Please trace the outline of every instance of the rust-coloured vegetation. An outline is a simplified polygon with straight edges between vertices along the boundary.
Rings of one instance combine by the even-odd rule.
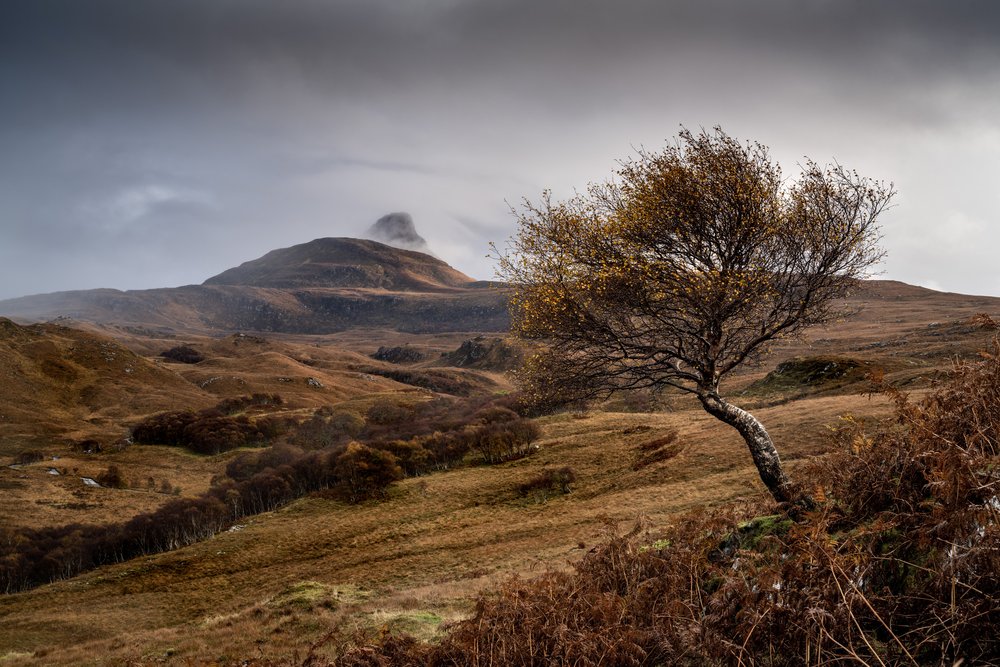
[[[531,580],[512,578],[479,599],[472,617],[455,625],[438,645],[393,637],[349,651],[334,663],[340,667],[387,665],[672,665],[995,664],[1000,645],[1000,495],[1000,359],[991,354],[979,363],[957,365],[947,383],[917,402],[895,392],[897,423],[872,434],[854,424],[841,433],[844,449],[813,466],[820,505],[797,523],[778,515],[738,523],[764,508],[755,504],[682,518],[650,548],[634,534],[612,540],[586,557],[572,572],[553,572]]]
[[[344,425],[342,414],[323,410],[305,423],[305,430],[291,440],[317,445],[306,449],[286,443],[239,455],[227,465],[225,477],[214,480],[208,491],[194,498],[179,498],[152,512],[141,514],[125,523],[103,526],[75,524],[48,528],[1,529],[0,536],[0,591],[13,592],[71,576],[98,566],[178,548],[208,538],[245,517],[271,511],[307,494],[317,493],[355,503],[384,497],[389,486],[407,475],[415,476],[460,463],[473,448],[490,464],[527,456],[539,434],[538,427],[509,409],[476,401],[463,405],[447,401],[406,408],[386,402],[373,404],[368,417],[375,418],[368,443],[333,438],[315,423]],[[141,442],[182,445],[200,453],[213,453],[257,443],[273,435],[256,424],[275,422],[268,416],[252,422],[245,416],[225,416],[224,411],[281,405],[280,396],[255,395],[224,401],[214,408],[196,413],[189,411],[163,413],[146,419],[134,428],[134,438]],[[103,486],[122,489],[129,485],[121,468],[112,464],[96,480]],[[346,419],[364,435],[365,429]]]
[[[184,447],[196,453],[213,455],[241,447],[260,446],[283,431],[284,425],[280,419],[271,417],[262,417],[253,421],[245,415],[233,415],[252,406],[279,406],[283,401],[279,395],[255,394],[247,397],[224,399],[216,407],[196,412],[186,410],[165,412],[145,418],[132,429],[132,437],[137,443],[167,445]]]
[[[789,479],[767,430],[748,411],[725,400],[721,382],[749,361],[761,358],[774,342],[837,318],[839,304],[882,257],[876,221],[894,196],[893,188],[836,165],[824,169],[808,160],[797,179],[787,182],[763,145],[741,143],[716,127],[714,132],[681,130],[676,144],[655,153],[641,151],[636,158],[623,163],[614,178],[564,202],[553,201],[547,192],[538,204],[526,200],[518,216],[518,231],[499,255],[500,273],[515,287],[511,300],[512,333],[524,339],[539,340],[548,345],[528,359],[520,376],[527,392],[538,404],[549,405],[636,389],[675,390],[695,396],[708,413],[737,430],[746,442],[762,480],[777,501],[812,505]]]
[[[187,345],[179,345],[171,348],[160,353],[160,356],[169,360],[187,364],[196,364],[206,359],[199,351],[192,347]]]
[[[545,468],[536,476],[518,486],[518,493],[522,496],[530,497],[540,502],[544,502],[552,496],[570,493],[572,483],[576,481],[576,473],[570,466],[565,466],[558,468]]]

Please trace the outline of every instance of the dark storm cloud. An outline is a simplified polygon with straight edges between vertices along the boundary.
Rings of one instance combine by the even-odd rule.
[[[900,185],[900,205],[885,222],[891,276],[963,290],[1000,293],[1000,276],[964,243],[978,238],[977,248],[998,247],[995,183],[1000,135],[1000,4],[994,2],[693,0],[682,2],[489,1],[251,0],[87,1],[7,0],[0,13],[0,297],[47,290],[103,286],[128,288],[195,282],[265,251],[320,236],[358,235],[387,211],[408,210],[435,253],[476,277],[490,277],[485,245],[508,234],[512,225],[507,203],[550,186],[562,194],[608,175],[634,145],[658,146],[684,125],[722,125],[738,137],[762,140],[792,170],[803,153],[823,162],[833,158]]]
[[[997,65],[998,5],[987,2],[743,2],[739,1],[641,2],[520,1],[399,3],[391,2],[293,2],[214,0],[50,2],[8,2],[0,43],[5,68],[31,92],[55,83],[59,91],[48,91],[56,113],[79,111],[57,106],[58,96],[76,96],[84,111],[103,111],[111,104],[136,112],[244,99],[271,78],[301,77],[318,90],[337,95],[387,89],[418,94],[421,87],[503,83],[520,92],[536,91],[557,107],[571,107],[587,98],[587,92],[644,85],[639,76],[655,72],[748,70],[767,62],[819,68],[801,76],[845,78],[861,86],[896,87],[925,83],[929,77],[988,71]],[[639,72],[621,70],[623,64],[639,64]],[[592,84],[573,91],[566,83]]]

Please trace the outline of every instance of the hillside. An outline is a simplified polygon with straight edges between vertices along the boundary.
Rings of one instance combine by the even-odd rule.
[[[79,522],[104,522],[154,509],[170,499],[173,488],[188,495],[204,491],[226,457],[200,458],[172,449],[132,446],[126,441],[133,424],[150,414],[173,410],[202,410],[225,400],[257,394],[281,396],[283,403],[276,415],[296,420],[306,419],[316,408],[334,406],[363,412],[368,403],[380,395],[413,395],[424,398],[433,394],[427,387],[456,391],[505,390],[508,386],[502,378],[460,369],[438,369],[433,376],[420,372],[393,379],[391,366],[335,345],[276,340],[242,333],[221,337],[156,338],[108,328],[119,337],[113,340],[97,327],[77,328],[53,324],[20,325],[0,317],[0,490],[0,526],[48,526]],[[133,488],[123,494],[84,486],[83,477],[96,478],[111,465],[120,466]],[[201,357],[196,363],[182,363],[161,354],[177,346],[193,350]]]
[[[373,241],[354,239],[322,239],[275,251],[209,278],[203,285],[128,291],[106,289],[60,292],[0,301],[0,315],[30,321],[47,321],[58,317],[169,334],[180,332],[210,334],[237,330],[297,334],[323,334],[361,327],[373,327],[419,333],[458,331],[504,331],[508,325],[505,291],[477,282],[439,260],[423,253],[395,248]]]
[[[90,571],[73,578],[0,599],[0,653],[12,664],[181,664],[194,659],[235,665],[248,656],[288,659],[341,623],[342,631],[392,629],[436,637],[443,622],[469,615],[475,592],[510,573],[533,574],[575,562],[614,530],[626,530],[638,519],[653,527],[670,525],[680,512],[759,498],[761,486],[740,438],[684,396],[666,395],[613,400],[589,410],[542,417],[538,453],[496,466],[469,464],[400,481],[384,500],[355,505],[317,495],[251,518],[238,528],[184,548]],[[59,406],[67,402],[81,433],[120,433],[136,415],[161,409],[211,406],[221,399],[254,392],[281,393],[284,412],[303,420],[321,406],[360,414],[385,401],[405,405],[437,397],[426,385],[489,396],[510,390],[500,374],[475,369],[505,367],[509,356],[491,336],[478,341],[460,333],[413,334],[394,329],[351,328],[318,336],[297,333],[201,335],[164,332],[154,324],[139,322],[129,326],[85,326],[118,339],[53,325],[20,326],[5,322],[5,367],[25,368],[23,383],[9,385],[0,414],[18,416],[24,429],[41,413],[52,423],[63,423]],[[889,281],[877,281],[844,304],[845,318],[778,346],[760,367],[744,369],[726,389],[764,421],[792,472],[835,447],[830,434],[845,425],[844,415],[861,422],[889,414],[887,400],[868,397],[864,370],[882,368],[893,383],[921,393],[957,358],[973,358],[996,336],[988,318],[1000,319],[1000,299],[943,293]],[[0,471],[4,515],[14,526],[63,525],[72,521],[113,521],[163,506],[172,496],[146,487],[143,480],[166,481],[186,498],[206,490],[238,452],[205,457],[168,447],[140,446],[88,456],[72,452],[68,443],[44,437],[31,441],[61,460]],[[51,335],[59,354],[50,356],[50,373],[68,358],[81,374],[104,372],[121,406],[91,415],[111,419],[93,424],[72,383],[61,395],[34,360]],[[102,344],[144,368],[140,384],[116,384],[113,369],[90,369],[71,347],[102,349]],[[542,498],[521,495],[517,488],[542,472],[569,465],[577,475],[570,494]],[[82,488],[77,475],[47,475],[49,465],[93,476],[113,463],[139,484],[126,489]],[[423,360],[402,365],[370,358],[380,347],[418,349]],[[193,349],[204,359],[187,365],[157,356],[162,350],[182,345]],[[32,402],[35,386],[49,387],[45,403]],[[211,285],[211,289],[274,289]]]
[[[151,360],[139,356],[116,341],[68,327],[52,324],[21,326],[0,317],[0,415],[0,455],[11,455],[18,447],[34,445],[40,442],[70,438],[109,437],[108,431],[121,430],[120,421],[134,414],[167,409],[181,402],[197,406],[208,405],[212,399],[207,393]]]

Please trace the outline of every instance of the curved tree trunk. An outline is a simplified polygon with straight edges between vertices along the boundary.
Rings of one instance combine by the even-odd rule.
[[[775,500],[782,503],[790,503],[803,500],[797,497],[789,479],[783,471],[779,455],[771,438],[762,424],[749,412],[727,402],[714,391],[697,394],[705,410],[713,416],[736,429],[746,442],[761,479]]]

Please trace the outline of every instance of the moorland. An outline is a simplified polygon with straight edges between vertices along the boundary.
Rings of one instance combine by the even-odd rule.
[[[520,415],[510,372],[529,349],[506,337],[505,287],[478,283],[434,258],[369,242],[327,239],[276,252],[191,287],[133,292],[96,290],[0,301],[0,381],[0,519],[8,586],[0,601],[0,660],[5,664],[319,664],[365,641],[405,634],[421,640],[441,640],[452,622],[477,614],[479,593],[551,571],[566,572],[603,554],[625,534],[636,552],[651,549],[690,518],[721,510],[746,519],[768,512],[768,499],[740,437],[681,393],[638,393],[540,416]],[[791,472],[808,471],[846,446],[842,434],[890,416],[897,407],[892,395],[873,393],[872,374],[918,401],[961,360],[976,360],[995,338],[1000,299],[943,293],[891,281],[871,281],[843,304],[843,318],[776,346],[761,365],[740,369],[726,390],[766,424]],[[136,517],[145,517],[145,541],[136,546]],[[100,557],[83,542],[104,541]],[[191,528],[164,534],[187,520]]]

